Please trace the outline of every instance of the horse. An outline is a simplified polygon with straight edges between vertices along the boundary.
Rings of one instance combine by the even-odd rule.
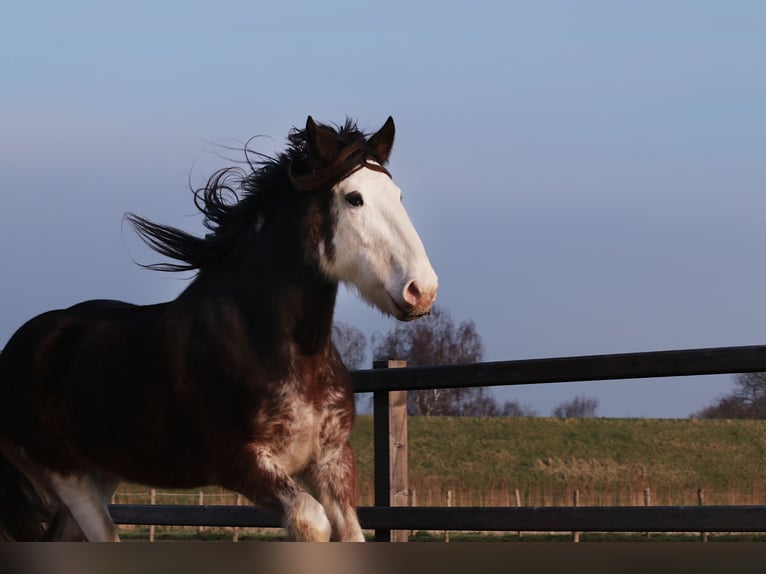
[[[291,128],[285,150],[272,156],[246,154],[247,162],[217,171],[193,196],[208,232],[202,237],[128,213],[125,218],[148,245],[171,261],[144,266],[165,271],[192,271],[191,279],[175,300],[141,306],[112,300],[93,300],[38,315],[17,330],[0,355],[0,539],[119,541],[107,504],[118,484],[127,481],[163,488],[188,488],[213,484],[241,494],[257,505],[280,514],[289,538],[300,541],[364,541],[356,510],[355,461],[349,438],[355,414],[352,380],[330,337],[339,283],[345,283],[365,301],[396,320],[409,321],[430,313],[439,284],[422,242],[401,203],[401,192],[386,167],[394,141],[395,127],[391,117],[371,136],[349,119],[342,125],[318,123],[309,116],[303,129]]]

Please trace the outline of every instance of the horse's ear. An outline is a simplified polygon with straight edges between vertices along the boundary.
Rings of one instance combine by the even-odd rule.
[[[395,133],[395,127],[393,118],[389,116],[382,128],[368,139],[368,145],[381,163],[387,163],[393,146]]]
[[[340,150],[340,144],[335,132],[331,129],[321,125],[317,125],[309,114],[307,118],[305,132],[308,153],[317,161],[327,164],[332,162],[337,156]]]

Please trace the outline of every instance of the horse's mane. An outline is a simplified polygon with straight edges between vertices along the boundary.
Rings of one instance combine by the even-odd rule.
[[[357,128],[356,122],[347,119],[343,126],[316,125],[327,134],[331,132],[336,139],[338,153],[333,159],[318,159],[309,147],[306,130],[292,129],[288,136],[289,144],[285,152],[272,157],[244,149],[249,170],[241,167],[228,167],[215,172],[203,187],[194,190],[194,203],[204,217],[203,224],[211,231],[203,237],[198,237],[174,227],[155,223],[129,212],[125,217],[145,243],[159,253],[180,263],[159,263],[142,266],[155,270],[175,272],[179,271],[204,270],[222,259],[259,218],[266,217],[269,204],[284,193],[325,191],[356,168],[371,160],[383,165],[386,158],[379,158],[367,144],[367,135]]]

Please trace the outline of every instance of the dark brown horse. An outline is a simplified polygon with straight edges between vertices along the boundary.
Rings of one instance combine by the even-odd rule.
[[[355,462],[348,439],[355,414],[351,380],[330,338],[338,282],[348,283],[368,302],[403,321],[428,313],[437,292],[437,278],[402,205],[400,192],[385,168],[395,137],[392,118],[369,139],[351,121],[338,128],[317,124],[309,117],[304,130],[292,130],[287,150],[275,158],[262,158],[247,171],[232,168],[216,173],[194,197],[211,233],[202,238],[131,215],[126,217],[153,248],[176,262],[153,266],[165,270],[197,270],[196,277],[174,301],[141,307],[116,301],[91,301],[40,315],[17,330],[0,357],[0,539],[117,539],[106,503],[120,481],[181,488],[214,484],[241,493],[257,504],[282,513],[287,531],[295,540],[363,540],[355,509]]]

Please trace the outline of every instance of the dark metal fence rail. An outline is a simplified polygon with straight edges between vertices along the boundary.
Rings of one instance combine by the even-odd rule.
[[[583,531],[614,532],[766,532],[766,506],[688,506],[684,507],[469,507],[448,508],[444,507],[359,507],[358,512],[363,529],[387,530],[524,531],[560,532]],[[281,527],[280,517],[256,507],[229,506],[159,505],[111,505],[110,510],[115,523],[187,526]]]
[[[554,507],[538,508],[492,507],[488,508],[392,507],[378,501],[387,491],[387,479],[378,480],[381,468],[388,476],[389,460],[376,455],[376,507],[360,507],[358,511],[363,528],[376,530],[377,539],[388,539],[389,530],[586,531],[617,532],[766,532],[766,506],[623,507]],[[766,371],[766,346],[733,347],[523,360],[448,366],[360,370],[352,373],[356,392],[375,392],[376,418],[382,413],[390,391],[487,386],[499,386],[564,382],[598,381],[755,372]],[[110,505],[110,511],[117,524],[139,524],[203,526],[279,527],[279,517],[258,508],[234,506],[150,505]],[[376,445],[387,445],[387,437],[376,436]],[[376,450],[388,454],[388,449],[376,446]],[[388,425],[377,425],[386,434]]]
[[[766,371],[766,346],[732,347],[666,351],[521,360],[472,364],[429,367],[409,367],[405,369],[360,370],[352,373],[356,392],[364,392],[488,386],[504,386],[547,383],[615,380],[756,372]]]

